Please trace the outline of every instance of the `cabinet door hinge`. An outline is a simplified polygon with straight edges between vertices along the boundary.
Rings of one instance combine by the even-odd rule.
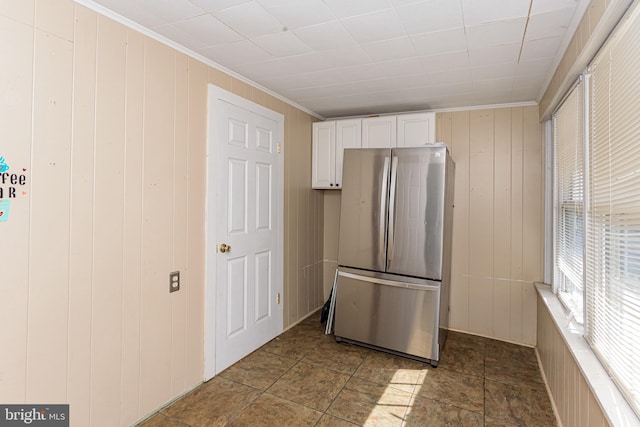
[[[281,153],[281,144],[279,143],[277,143],[277,153]]]
[[[276,299],[277,304],[280,304],[280,292],[277,292]]]

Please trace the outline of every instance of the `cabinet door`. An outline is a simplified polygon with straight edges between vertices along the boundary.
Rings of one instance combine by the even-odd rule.
[[[398,115],[397,118],[398,133],[397,138],[397,147],[403,147],[422,146],[426,144],[430,144],[435,142],[435,113],[418,113],[414,114]]]
[[[391,148],[396,147],[396,116],[385,116],[381,117],[376,117],[366,118],[362,120],[362,148]]]
[[[361,148],[361,133],[362,119],[352,119],[350,120],[341,120],[336,122],[336,140],[335,163],[335,188],[341,188],[342,182],[343,155],[345,148]]]
[[[329,121],[325,122],[314,122],[312,125],[313,129],[312,142],[312,188],[322,189],[325,188],[335,188],[335,140],[336,125],[335,121]]]

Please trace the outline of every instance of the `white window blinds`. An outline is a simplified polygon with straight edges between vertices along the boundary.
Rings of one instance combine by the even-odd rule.
[[[583,138],[584,128],[584,84],[580,80],[553,116],[554,132],[554,173],[555,177],[554,248],[555,259],[554,266],[554,287],[563,302],[572,312],[575,318],[581,323],[583,319],[583,298],[584,198],[584,142]]]
[[[586,338],[636,411],[640,414],[640,77],[640,20],[638,14],[640,7],[636,7],[634,13],[616,31],[594,60],[589,70],[591,74],[590,117],[591,128],[589,152],[586,258]]]

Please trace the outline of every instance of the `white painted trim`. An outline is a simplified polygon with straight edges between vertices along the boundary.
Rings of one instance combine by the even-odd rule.
[[[528,101],[522,102],[496,104],[490,104],[473,106],[457,107],[445,108],[426,110],[416,110],[397,112],[364,115],[352,116],[345,116],[329,118],[325,120],[339,120],[352,119],[382,116],[397,115],[424,113],[437,113],[450,112],[467,111],[489,109],[507,108],[518,107],[535,106],[539,104],[535,101]]]
[[[553,268],[554,246],[553,232],[554,228],[554,190],[553,186],[554,158],[553,129],[552,120],[550,119],[543,122],[544,135],[545,139],[544,144],[545,151],[544,188],[544,252],[543,256],[544,264],[544,279],[546,283],[553,283]]]
[[[559,299],[551,290],[551,286],[543,283],[536,283],[535,286],[540,298],[544,303],[565,345],[569,351],[600,407],[610,426],[631,426],[636,427],[640,426],[640,421],[598,359],[586,341],[583,336],[583,327],[576,322],[567,312]]]
[[[139,32],[144,35],[170,47],[211,67],[219,70],[268,94],[288,104],[321,120],[325,119],[323,116],[281,95],[249,79],[244,76],[221,65],[204,56],[185,47],[157,33],[152,30],[137,23],[91,0],[72,0],[76,3],[86,7],[129,28]]]
[[[215,359],[216,352],[215,341],[216,279],[217,275],[215,258],[216,254],[215,250],[218,240],[216,234],[216,226],[217,222],[215,205],[218,200],[212,200],[210,196],[216,193],[216,169],[217,163],[214,138],[216,134],[217,112],[213,107],[218,100],[222,100],[273,120],[278,123],[278,142],[281,147],[277,173],[280,175],[280,184],[276,190],[278,194],[278,205],[275,210],[277,214],[276,220],[279,231],[277,238],[277,255],[280,261],[277,265],[275,290],[281,294],[281,303],[278,307],[281,322],[278,330],[283,333],[284,323],[284,306],[286,302],[284,292],[284,164],[285,154],[284,127],[284,119],[283,115],[223,89],[212,84],[208,84],[208,106],[206,178],[205,225],[205,306],[204,345],[205,349],[204,376],[205,382],[214,377],[216,368]]]

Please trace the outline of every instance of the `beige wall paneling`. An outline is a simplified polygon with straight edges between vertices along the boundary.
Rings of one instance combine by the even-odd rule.
[[[488,336],[493,336],[493,219],[494,212],[493,208],[494,142],[494,110],[475,110],[470,112],[470,135],[469,202],[469,328],[472,333]]]
[[[189,59],[189,82],[188,151],[188,223],[186,273],[179,292],[185,292],[187,296],[187,326],[185,342],[186,364],[185,380],[187,390],[201,382],[204,374],[204,313],[205,257],[205,205],[206,183],[206,142],[207,120],[207,66],[195,60]]]
[[[122,260],[123,264],[122,297],[122,345],[121,392],[121,424],[129,425],[139,419],[140,368],[140,343],[141,339],[140,320],[142,265],[143,173],[144,61],[144,37],[135,31],[127,30],[126,61],[126,88],[124,157],[124,211]]]
[[[68,356],[68,388],[67,397],[69,404],[74,407],[74,421],[81,425],[89,425],[90,421],[91,357],[92,301],[93,266],[93,219],[95,122],[96,107],[95,102],[97,23],[97,16],[83,7],[76,7],[75,12],[74,50],[73,133],[71,161],[70,249]]]
[[[325,301],[329,296],[333,285],[337,263],[340,211],[341,191],[329,190],[323,192],[323,225],[324,223],[323,231],[322,254],[323,265],[322,269],[323,295]]]
[[[173,152],[173,198],[172,203],[173,245],[173,257],[171,271],[179,271],[182,279],[186,271],[187,233],[188,216],[187,207],[188,174],[187,170],[188,164],[188,61],[187,56],[181,53],[175,53],[175,99],[173,115],[174,119]],[[171,395],[175,396],[185,390],[185,372],[186,366],[185,351],[187,299],[186,293],[182,290],[171,294],[171,322],[172,326],[171,361]]]
[[[454,329],[469,331],[470,296],[469,291],[469,264],[470,250],[469,245],[470,231],[469,227],[470,155],[470,112],[457,112],[451,114],[451,133],[449,145],[456,167],[454,195],[454,220],[452,242],[452,279],[450,301],[450,327]],[[447,123],[445,115],[442,122]],[[444,132],[449,125],[443,127]]]
[[[298,320],[311,311],[314,292],[314,285],[308,272],[308,269],[311,264],[310,259],[310,253],[313,243],[311,229],[311,223],[309,215],[309,205],[310,193],[309,188],[311,187],[309,169],[306,165],[310,164],[311,160],[311,153],[309,145],[301,143],[303,130],[302,112],[296,109],[290,108],[295,129],[295,134],[291,145],[297,146],[295,163],[296,169],[296,174],[295,179],[298,185],[297,190],[299,194],[298,228],[297,233],[299,256],[299,263],[297,267],[298,277],[297,285],[299,289],[298,294]],[[308,158],[308,162],[304,160]]]
[[[511,168],[511,183],[512,191],[510,205],[511,220],[510,225],[510,297],[511,301],[510,306],[510,340],[516,342],[523,342],[523,290],[525,286],[522,273],[523,255],[523,187],[524,157],[523,145],[524,111],[523,107],[512,107]]]
[[[495,109],[494,116],[494,170],[493,235],[493,338],[510,341],[511,337],[511,284],[510,277],[511,234],[511,159],[512,125],[511,108]]]
[[[122,291],[123,269],[122,260],[124,209],[124,156],[126,88],[126,28],[106,18],[99,17],[97,40],[96,100],[94,196],[92,307],[91,335],[100,339],[91,339],[91,417],[92,421],[115,425],[120,424],[120,411],[114,410],[120,406],[122,337]]]
[[[30,230],[30,212],[32,176],[31,154],[32,136],[31,132],[32,116],[33,50],[34,31],[32,26],[23,23],[33,19],[33,2],[14,0],[0,2],[0,65],[2,76],[0,80],[0,91],[3,95],[3,101],[0,105],[0,125],[3,141],[0,156],[4,157],[10,168],[9,173],[21,173],[24,167],[28,183],[10,203],[10,208],[7,221],[0,224],[0,257],[2,264],[3,297],[0,301],[0,323],[2,327],[2,348],[0,355],[0,402],[21,403],[26,399],[25,379],[27,366],[27,321],[29,298],[28,273]],[[22,190],[28,193],[23,197]]]
[[[523,193],[523,276],[524,280],[522,313],[523,317],[523,342],[530,345],[534,345],[536,341],[536,294],[534,286],[534,282],[543,280],[544,201],[543,197],[544,167],[544,155],[542,133],[542,127],[538,120],[538,110],[536,106],[524,108],[523,133],[523,142],[525,159],[524,164]]]
[[[285,158],[284,172],[285,176],[284,189],[284,193],[285,201],[284,205],[285,213],[284,222],[285,226],[284,235],[284,271],[285,275],[284,280],[284,325],[285,329],[292,324],[298,319],[297,310],[298,292],[298,281],[296,268],[298,263],[297,233],[298,225],[298,192],[296,191],[295,168],[295,163],[297,147],[294,143],[286,145],[284,152]],[[288,108],[282,111],[285,117],[285,141],[292,141],[293,137],[293,127],[292,118]],[[269,108],[273,109],[273,102],[271,102]]]
[[[538,330],[537,349],[544,374],[547,382],[562,425],[567,427],[600,426],[604,427],[609,425],[604,416],[601,409],[576,363],[554,323],[545,304],[538,295],[536,321]]]
[[[26,401],[64,403],[67,398],[67,354],[68,334],[69,228],[70,184],[72,77],[73,45],[68,39],[60,38],[57,33],[67,35],[74,30],[72,15],[66,21],[55,16],[46,16],[36,11],[36,24],[46,28],[51,32],[36,30],[35,37],[33,129],[31,188],[30,192],[31,212],[29,267],[29,296],[27,354]]]
[[[538,227],[542,224],[542,199],[536,183],[541,169],[537,150],[541,150],[540,124],[529,119],[538,112],[535,106],[443,113],[437,115],[438,140],[448,143],[456,166],[455,199],[453,240],[450,328],[528,345],[535,344],[535,302],[531,300],[532,280],[523,281],[523,261],[524,247],[529,240],[533,246],[540,247],[541,241],[536,241],[531,233],[528,241],[523,238],[523,223],[524,219]],[[538,258],[538,249],[527,249],[532,256],[529,265],[533,277],[541,273],[542,257]],[[528,145],[528,157],[533,156],[534,165],[525,167],[525,139]],[[524,196],[534,198],[524,206]],[[525,217],[524,207],[532,212]]]
[[[146,414],[170,399],[171,377],[171,302],[168,290],[168,275],[172,267],[172,213],[171,209],[173,180],[174,88],[174,51],[155,41],[145,38],[145,49],[144,148],[143,234],[141,332],[140,413]]]
[[[0,16],[3,16],[27,25],[31,27],[33,26],[35,2],[35,0],[3,0],[0,4]],[[11,40],[9,38],[3,40]]]

